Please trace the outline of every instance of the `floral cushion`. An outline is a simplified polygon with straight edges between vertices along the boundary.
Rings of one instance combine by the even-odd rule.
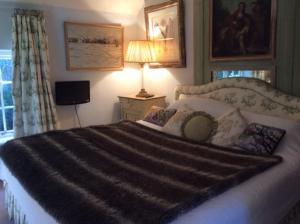
[[[196,111],[186,117],[181,127],[182,135],[183,137],[194,140],[194,141],[203,142],[207,141],[212,135],[214,135],[217,129],[218,124],[213,117],[209,114],[205,112],[201,111]]]
[[[246,129],[242,135],[238,138],[234,144],[234,147],[250,152],[256,153],[259,154],[266,154],[271,155],[274,151],[281,140],[284,136],[286,132],[285,130],[267,126],[255,123],[251,123]]]
[[[165,109],[161,107],[153,106],[152,106],[148,112],[143,120],[160,126],[164,126],[171,117],[176,113],[176,109]]]
[[[212,137],[211,142],[213,144],[223,146],[229,146],[233,144],[243,132],[247,127],[247,123],[246,119],[242,116],[239,110],[240,109],[235,109],[217,119],[218,123],[218,128],[216,134]]]
[[[162,129],[162,131],[170,134],[178,136],[182,136],[181,126],[187,117],[195,111],[188,108],[184,108],[180,110],[177,110],[175,114],[169,120]]]

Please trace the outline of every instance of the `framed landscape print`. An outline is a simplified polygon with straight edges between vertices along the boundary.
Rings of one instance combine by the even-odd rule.
[[[153,5],[145,8],[145,16],[146,28],[147,36],[148,40],[153,40],[157,55],[157,63],[151,63],[149,67],[185,67],[186,65],[185,45],[184,30],[183,4],[182,0],[172,0],[157,5]]]
[[[210,57],[211,61],[240,60],[270,59],[274,57],[274,51],[276,15],[276,0],[225,0],[210,0]]]
[[[67,70],[122,70],[124,66],[123,45],[123,27],[120,25],[94,24],[75,23],[71,22],[64,22],[65,38],[66,60]]]

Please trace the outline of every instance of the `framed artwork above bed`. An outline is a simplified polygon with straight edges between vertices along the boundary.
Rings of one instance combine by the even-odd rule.
[[[66,62],[67,70],[122,70],[124,66],[123,45],[123,27],[118,24],[90,24],[70,22],[64,22],[65,40]]]
[[[276,5],[276,0],[225,0],[210,0],[210,61],[217,61],[248,60],[270,59],[274,58],[275,46]]]

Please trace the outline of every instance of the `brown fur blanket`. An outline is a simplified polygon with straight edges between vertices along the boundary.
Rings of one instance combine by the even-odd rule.
[[[52,132],[13,140],[2,146],[1,157],[5,164],[33,198],[60,223],[81,224],[129,224],[138,223],[143,224],[168,223],[179,215],[199,205],[205,201],[244,181],[253,176],[280,162],[280,157],[274,156],[260,156],[205,144],[199,144],[159,132],[130,121],[123,121],[116,124]]]

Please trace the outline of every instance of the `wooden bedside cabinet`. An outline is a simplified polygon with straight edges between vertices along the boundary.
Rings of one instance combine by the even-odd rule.
[[[121,113],[122,119],[125,119],[134,121],[143,119],[149,109],[153,106],[165,107],[166,105],[165,96],[156,95],[156,96],[148,98],[143,98],[137,97],[133,95],[128,95],[130,96],[119,96],[119,100],[121,105]]]

